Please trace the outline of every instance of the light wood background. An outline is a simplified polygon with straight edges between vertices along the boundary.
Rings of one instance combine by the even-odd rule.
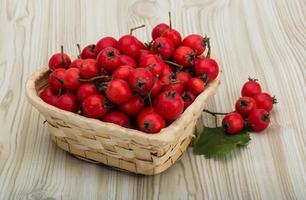
[[[163,0],[155,1],[116,0],[109,1],[95,0],[46,0],[42,1],[26,0],[0,0],[0,199],[168,199],[306,199],[306,100],[306,4],[305,0]],[[78,160],[59,149],[51,142],[41,115],[26,100],[24,87],[26,79],[36,70],[47,63],[49,56],[58,51],[60,44],[64,44],[67,52],[72,55],[77,55],[76,43],[86,44],[95,42],[104,35],[112,35],[117,37],[128,32],[129,28],[143,24],[147,25],[146,29],[136,31],[135,35],[145,41],[150,39],[151,28],[159,22],[167,22],[167,13],[170,9],[173,16],[173,26],[185,35],[191,33],[208,34],[211,38],[213,54],[217,57],[224,71],[223,82],[216,96],[209,101],[207,109],[219,111],[230,111],[239,95],[241,86],[249,76],[258,78],[266,90],[277,96],[280,102],[272,114],[271,128],[262,134],[253,134],[251,144],[246,148],[237,150],[227,157],[210,159],[194,155],[190,147],[181,160],[163,174],[152,177],[138,176],[116,171],[104,166],[99,166]],[[212,124],[212,119],[203,113],[202,120],[207,125]]]

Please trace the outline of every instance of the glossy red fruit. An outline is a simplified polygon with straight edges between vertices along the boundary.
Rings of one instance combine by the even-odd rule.
[[[208,38],[205,38],[198,34],[190,34],[183,39],[182,44],[182,45],[187,46],[191,48],[195,51],[197,55],[199,55],[203,54],[206,48],[208,40]]]
[[[139,56],[140,52],[140,50],[145,48],[144,44],[135,37],[131,35],[124,35],[119,39],[118,44],[117,46],[121,53],[124,54],[125,54],[134,58],[136,58]]]
[[[69,111],[71,112],[75,112],[73,113],[77,112],[79,104],[78,103],[76,96],[70,93],[66,93],[66,94],[61,95],[58,100],[57,105],[57,107],[63,110]]]
[[[240,114],[236,112],[233,112],[228,114],[223,118],[222,122],[222,126],[225,132],[231,134],[236,134],[243,130],[244,126],[244,122],[243,118]]]
[[[114,79],[121,79],[127,81],[129,81],[129,79],[134,70],[134,68],[128,65],[123,65],[119,67],[112,73],[112,75]]]
[[[277,103],[277,101],[275,97],[271,97],[271,95],[267,93],[263,92],[264,93],[260,93],[254,96],[253,97],[257,105],[257,108],[260,108],[265,110],[269,112],[272,110],[273,106],[273,104]]]
[[[111,47],[117,48],[118,41],[115,38],[111,37],[104,37],[98,41],[96,45],[96,49],[97,53],[101,52],[104,48]]]
[[[187,87],[189,90],[191,92],[196,95],[197,95],[203,92],[205,88],[205,83],[201,80],[203,79],[197,78],[191,78],[187,83]]]
[[[184,83],[182,84],[187,85],[187,83],[192,77],[189,73],[182,71],[180,71],[176,73],[176,80],[179,82]]]
[[[196,97],[194,94],[189,91],[184,91],[181,95],[184,102],[184,109],[185,109],[191,105],[194,101]]]
[[[120,111],[129,116],[133,116],[138,114],[144,107],[144,101],[142,97],[138,96],[134,96],[133,98],[128,101],[124,103],[119,105],[118,107]]]
[[[63,52],[63,46],[61,49],[61,53],[57,53],[51,56],[50,60],[49,58],[49,62],[48,64],[49,68],[55,70],[53,69],[63,68],[67,69],[70,65],[71,64],[71,60],[69,56]]]
[[[149,91],[152,87],[154,83],[155,78],[154,76],[148,69],[144,68],[136,68],[133,72],[129,79],[129,83],[132,89],[137,92],[141,94],[143,94]]]
[[[77,97],[79,101],[79,102],[83,102],[87,97],[92,95],[99,94],[99,93],[96,87],[93,83],[84,83],[80,85],[77,91]]]
[[[237,100],[235,105],[236,111],[244,117],[247,117],[250,113],[251,112],[256,109],[256,103],[254,99],[250,97],[242,97]]]
[[[162,86],[161,87],[161,82],[158,78],[155,82],[154,80],[154,84],[151,90],[150,96],[153,97],[154,97],[158,94],[160,93]]]
[[[83,59],[75,59],[71,64],[69,67],[70,68],[80,68],[83,62]]]
[[[165,59],[169,59],[172,55],[173,54],[175,49],[174,45],[172,41],[164,37],[159,37],[155,39],[152,44],[152,49],[155,53],[159,55],[163,58]]]
[[[147,133],[156,133],[160,131],[161,129],[166,127],[166,125],[165,121],[159,114],[152,110],[148,112],[148,110],[144,110],[144,111],[140,113],[137,119],[137,123],[139,130],[140,130]]]
[[[120,53],[118,50],[112,47],[106,47],[108,48],[104,48],[99,54],[97,58],[97,60],[98,66],[99,66],[107,71],[112,71],[114,70],[121,65],[121,62],[119,57]]]
[[[241,91],[241,95],[243,96],[247,96],[252,97],[256,95],[261,93],[262,91],[260,84],[256,81],[258,80],[256,79],[249,78],[249,82],[248,80],[243,86]]]
[[[120,58],[121,65],[128,65],[135,68],[137,66],[137,62],[131,57],[126,55],[119,55],[119,60]]]
[[[162,37],[164,37],[170,40],[170,42],[171,40],[175,48],[181,45],[182,39],[180,33],[174,29],[169,29],[165,31],[162,35]]]
[[[153,51],[145,49],[141,49],[139,53],[139,58],[138,56],[139,63],[141,61],[142,57],[147,56],[145,55],[150,55],[154,54]]]
[[[183,82],[179,82],[176,77],[176,74],[168,74],[170,75],[163,76],[160,78],[162,86],[162,91],[166,91],[173,90],[181,94],[185,88],[185,86]]]
[[[184,67],[192,67],[194,64],[194,60],[195,62],[196,55],[195,51],[190,48],[191,47],[183,46],[179,46],[175,51],[173,55],[173,61],[178,64],[182,65]]]
[[[97,95],[91,95],[89,96],[83,101],[82,106],[82,111],[84,115],[84,116],[97,119],[102,119],[108,111],[108,109],[106,105],[105,107],[106,102],[105,97],[101,95]]]
[[[158,75],[161,75],[164,69],[165,64],[164,66],[162,59],[159,56],[155,55],[145,55],[147,56],[143,56],[139,63],[140,68],[141,67],[146,68],[155,76]]]
[[[113,111],[108,113],[107,113],[105,117],[104,117],[102,121],[116,124],[123,127],[129,128],[131,125],[130,121],[128,117],[122,113],[117,111]]]
[[[53,92],[50,87],[48,87],[46,88],[41,92],[40,96],[43,101],[51,105],[56,106],[59,98],[60,97],[53,93]]]
[[[195,60],[195,62],[194,71],[196,75],[201,77],[205,82],[207,82],[215,80],[219,73],[219,67],[216,61],[210,58],[200,58],[200,57]]]
[[[80,77],[84,79],[89,79],[100,75],[101,74],[101,70],[99,66],[97,64],[96,60],[92,59],[87,59],[85,60],[84,60],[80,68]]]
[[[63,82],[64,84],[64,78],[66,70],[62,68],[57,68],[59,69],[55,69],[50,75],[49,80],[49,84],[52,91],[57,94],[60,92],[58,91],[65,89]]]
[[[77,68],[70,68],[66,70],[64,76],[64,84],[65,88],[73,91],[77,90],[80,84],[80,83],[79,79],[80,81],[79,72],[80,70]]]
[[[165,63],[163,63],[163,70],[161,74],[161,76],[165,76],[173,73],[173,71],[169,65]]]
[[[152,29],[152,33],[151,33],[153,41],[155,38],[156,40],[156,38],[161,36],[164,32],[170,28],[167,24],[163,23],[161,23],[157,25]]]
[[[264,130],[268,127],[270,122],[270,118],[269,114],[266,110],[262,109],[255,109],[249,114],[248,119],[248,124],[252,131],[256,132],[260,132]]]
[[[83,49],[80,56],[81,56],[82,59],[96,59],[96,58],[98,54],[96,47],[94,44],[89,44],[91,45],[88,45],[85,47]]]
[[[121,104],[127,102],[131,99],[132,99],[133,95],[132,91],[129,85],[126,81],[119,79],[114,79],[109,82],[105,93],[108,99],[112,102],[116,104]]]
[[[157,112],[158,113],[166,120],[173,121],[177,119],[180,116],[184,109],[184,102],[182,98],[176,91],[170,90],[171,91],[167,91],[163,92],[156,97],[154,101],[154,106]]]

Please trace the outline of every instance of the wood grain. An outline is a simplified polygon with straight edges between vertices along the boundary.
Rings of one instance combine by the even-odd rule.
[[[129,0],[105,1],[92,0],[84,1],[64,0],[42,1],[26,0],[14,1],[0,0],[0,172],[0,199],[306,199],[306,123],[305,118],[306,80],[306,2],[302,0],[259,0],[176,0],[141,1]],[[230,111],[239,94],[241,86],[248,76],[258,77],[264,88],[277,96],[280,102],[273,111],[271,127],[264,134],[252,135],[252,142],[247,148],[238,150],[226,157],[214,159],[206,159],[202,156],[194,156],[191,147],[178,163],[163,174],[152,177],[140,176],[119,172],[103,166],[98,166],[75,159],[56,147],[51,141],[41,116],[26,100],[24,92],[25,80],[36,70],[47,63],[48,57],[59,49],[60,44],[64,44],[67,52],[72,55],[77,55],[76,43],[86,44],[95,42],[104,35],[113,35],[117,37],[128,32],[129,28],[143,24],[147,25],[146,29],[135,31],[135,35],[145,41],[150,39],[150,29],[159,22],[167,22],[167,13],[170,9],[173,15],[173,26],[185,35],[191,33],[207,34],[211,37],[213,52],[217,57],[224,72],[223,82],[217,95],[209,101],[207,107],[212,110],[223,111]],[[213,120],[204,113],[198,125],[199,131],[202,124],[211,125]]]

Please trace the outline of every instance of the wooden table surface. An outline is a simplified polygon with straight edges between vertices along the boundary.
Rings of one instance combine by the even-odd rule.
[[[90,0],[86,1],[64,0],[54,0],[44,1],[24,0],[16,1],[0,0],[0,199],[168,199],[306,199],[306,106],[305,102],[306,94],[306,2],[302,0],[205,0],[139,1],[131,0],[113,1]],[[182,159],[166,172],[152,177],[140,176],[120,172],[104,166],[99,166],[81,161],[67,154],[52,143],[41,115],[28,102],[25,96],[25,82],[30,75],[42,66],[46,65],[50,56],[63,44],[70,55],[77,55],[76,43],[86,44],[95,42],[104,35],[111,35],[118,37],[128,32],[130,27],[146,24],[146,29],[136,31],[135,35],[145,41],[149,40],[152,27],[160,22],[167,22],[167,13],[172,10],[173,26],[184,35],[192,33],[208,34],[211,38],[213,55],[217,57],[225,73],[218,94],[208,102],[207,108],[216,111],[230,111],[239,95],[241,86],[249,76],[258,78],[266,90],[277,96],[280,102],[272,114],[271,128],[261,134],[252,134],[252,140],[248,148],[240,149],[223,158],[209,159],[194,155],[191,148],[183,155]],[[203,114],[202,120],[207,125],[212,123],[211,117]]]

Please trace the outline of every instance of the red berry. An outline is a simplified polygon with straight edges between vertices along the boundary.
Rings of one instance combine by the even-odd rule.
[[[112,75],[114,79],[121,79],[127,81],[128,81],[130,77],[134,70],[134,68],[128,65],[122,65],[113,72]]]
[[[182,93],[185,88],[185,86],[183,82],[178,82],[175,74],[171,74],[164,76],[160,79],[163,86],[162,87],[162,91],[166,91],[173,90],[179,93],[180,94]]]
[[[82,59],[96,59],[98,53],[96,49],[96,46],[93,44],[91,44],[87,46],[83,48],[83,49],[80,56],[81,56]]]
[[[50,87],[54,93],[58,93],[59,91],[64,89],[64,83],[63,85],[64,79],[64,78],[66,70],[62,68],[57,68],[59,69],[55,69],[50,75],[49,79],[49,83]]]
[[[154,101],[154,106],[157,112],[166,120],[173,121],[177,119],[183,111],[184,109],[184,102],[182,98],[176,91],[170,90],[171,91],[167,91],[163,92],[156,97]]]
[[[131,89],[129,85],[126,81],[119,79],[114,79],[109,82],[105,93],[108,99],[112,102],[116,104],[121,104],[126,102],[130,100],[133,96],[132,90]]]
[[[149,69],[152,74],[156,76],[157,75],[161,75],[164,69],[165,64],[164,66],[162,59],[158,56],[156,55],[152,55],[151,54],[144,56],[140,59],[139,66],[145,68]]]
[[[156,133],[160,131],[161,129],[166,127],[166,125],[165,121],[159,114],[152,110],[151,111],[145,110],[143,110],[139,115],[137,119],[137,123],[139,130],[140,130],[147,133]]]
[[[261,93],[262,90],[260,85],[257,81],[256,79],[249,78],[249,82],[248,80],[243,86],[241,91],[241,95],[244,96],[252,97],[260,93]]]
[[[78,108],[78,102],[76,96],[72,94],[68,93],[61,95],[58,100],[57,105],[57,107],[63,110],[69,111],[72,112],[77,112]]]
[[[196,75],[201,77],[205,82],[207,82],[215,80],[219,73],[219,67],[216,61],[210,58],[198,58],[195,60],[195,64],[194,71]]]
[[[121,65],[121,62],[119,56],[120,52],[116,49],[112,47],[106,47],[108,48],[104,48],[99,54],[97,58],[97,60],[98,66],[99,66],[107,71],[112,71],[114,70]]]
[[[149,91],[152,87],[154,83],[154,79],[155,79],[153,75],[148,69],[144,68],[136,68],[131,75],[129,79],[129,83],[133,90],[141,94],[143,94]]]
[[[181,96],[182,96],[182,98],[184,102],[184,109],[185,109],[191,105],[194,101],[195,99],[195,95],[189,91],[184,91]]]
[[[164,37],[159,37],[155,39],[152,44],[152,49],[155,53],[159,54],[162,58],[167,59],[169,59],[171,57],[175,50],[174,45],[172,41]]]
[[[179,32],[173,29],[170,30],[171,29],[166,30],[162,35],[162,37],[164,37],[168,39],[173,42],[174,47],[176,47],[180,46],[180,45],[182,41],[182,40],[181,36]]]
[[[87,97],[92,95],[99,94],[99,93],[96,87],[93,83],[85,83],[81,84],[77,91],[77,97],[80,102],[83,102]]]
[[[51,105],[56,106],[57,106],[57,104],[59,97],[53,93],[53,92],[50,87],[48,87],[44,89],[40,95],[41,99],[45,102]]]
[[[138,96],[134,96],[133,98],[128,101],[124,103],[119,105],[119,110],[127,115],[132,116],[136,115],[137,114],[144,108],[144,101],[142,97]]]
[[[88,96],[83,102],[82,105],[82,109],[84,116],[92,118],[99,119],[103,118],[108,111],[108,108],[105,106],[106,102],[105,97],[101,95],[90,95],[92,96]]]
[[[119,39],[118,44],[117,46],[121,53],[124,54],[128,55],[134,58],[136,58],[139,56],[140,52],[140,50],[145,48],[144,44],[141,42],[135,37],[131,35],[124,35]]]
[[[92,59],[88,59],[84,60],[80,68],[80,77],[84,79],[89,79],[100,75],[101,71],[100,67],[97,64],[96,60]]]
[[[187,83],[187,87],[193,94],[197,95],[203,92],[205,88],[205,83],[201,80],[203,79],[197,78],[191,78]]]
[[[257,94],[254,96],[253,97],[257,105],[257,108],[260,108],[266,110],[268,112],[270,112],[272,110],[273,106],[273,104],[277,103],[277,100],[273,97],[272,97],[267,93],[264,92],[262,93]]]
[[[69,68],[80,68],[84,60],[82,59],[75,59],[71,64]]]
[[[250,114],[249,113],[256,109],[256,103],[254,99],[250,97],[242,97],[238,99],[235,105],[236,111],[244,117],[246,117]]]
[[[113,111],[108,113],[107,113],[105,117],[104,117],[102,121],[116,124],[123,127],[129,128],[131,125],[130,121],[128,117],[122,113],[117,111]]]
[[[179,71],[181,72],[176,73],[176,80],[179,82],[183,83],[185,86],[187,83],[192,77],[189,73],[183,71]]]
[[[111,37],[104,37],[98,41],[96,45],[96,49],[97,53],[100,53],[104,48],[111,47],[117,48],[118,41],[115,38]]]
[[[248,119],[248,124],[252,131],[256,132],[260,132],[264,130],[269,126],[270,120],[269,114],[266,110],[262,109],[255,109],[249,114]]]
[[[231,113],[230,113],[225,116],[222,121],[222,126],[225,132],[229,133],[230,134],[236,134],[243,130],[244,126],[244,121],[242,117],[239,113],[235,112]]]
[[[151,33],[153,40],[156,39],[156,38],[161,36],[164,32],[170,28],[167,24],[161,23],[157,25],[152,29],[152,33]]]
[[[182,45],[187,46],[191,48],[195,51],[197,55],[199,55],[203,54],[206,48],[207,42],[207,38],[203,38],[201,35],[195,34],[191,34],[189,35],[183,39],[182,44]]]
[[[159,93],[161,90],[162,86],[161,85],[161,81],[158,79],[157,79],[154,84],[151,90],[150,96],[153,97],[155,97],[158,93],[159,95]]]
[[[128,65],[132,67],[136,67],[137,63],[132,57],[125,55],[119,55],[119,60],[120,58],[121,65]]]
[[[74,90],[73,91],[78,89],[80,83],[79,80],[80,76],[79,78],[79,69],[77,68],[70,68],[66,70],[64,77],[64,84],[65,88],[66,88],[70,90]]]
[[[165,76],[173,73],[173,71],[169,65],[163,62],[162,61],[163,66],[163,70],[161,74],[161,76]]]
[[[71,60],[69,56],[63,52],[63,46],[62,48],[62,52],[60,53],[55,54],[49,59],[49,63],[48,64],[49,68],[55,70],[53,69],[63,68],[67,69],[70,65],[71,64]]]
[[[189,47],[183,46],[179,46],[175,51],[173,55],[173,59],[175,63],[182,65],[184,67],[192,67],[194,64],[194,62],[196,55],[195,51],[193,50]]]

